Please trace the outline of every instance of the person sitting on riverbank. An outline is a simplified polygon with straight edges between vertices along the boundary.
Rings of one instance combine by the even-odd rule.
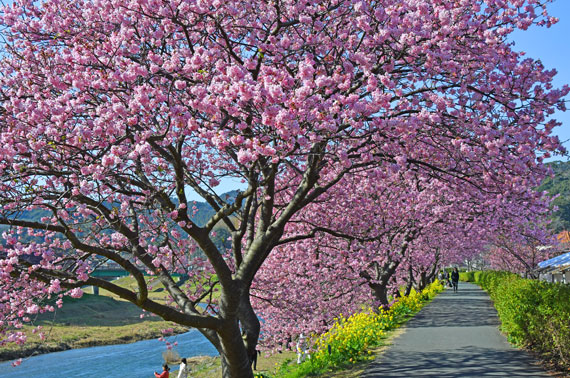
[[[163,366],[163,372],[159,374],[160,373],[154,372],[155,377],[158,378],[169,378],[169,370],[170,370],[167,364],[165,363]]]
[[[181,361],[177,378],[187,378],[190,372],[190,367],[188,366],[186,358],[182,358]]]

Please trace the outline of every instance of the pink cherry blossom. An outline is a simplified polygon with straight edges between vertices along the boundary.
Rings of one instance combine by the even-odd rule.
[[[556,108],[563,109],[568,87],[553,87],[554,72],[512,50],[507,37],[514,29],[556,22],[538,2],[529,0],[425,1],[410,0],[377,2],[334,0],[327,6],[318,2],[204,1],[47,0],[40,2],[17,0],[1,8],[2,54],[0,61],[0,224],[4,225],[0,253],[0,318],[3,342],[26,342],[19,329],[26,320],[26,309],[54,311],[45,299],[54,299],[60,308],[64,295],[78,296],[80,286],[98,285],[158,316],[201,330],[223,356],[223,377],[253,377],[248,363],[262,334],[267,348],[301,331],[321,331],[341,307],[386,305],[387,295],[398,285],[424,282],[436,267],[472,257],[484,242],[504,233],[520,233],[548,207],[542,193],[532,191],[549,172],[542,159],[564,151],[552,130],[558,123],[550,117]],[[136,281],[136,289],[124,289],[91,274],[97,267],[107,264],[126,271]],[[217,184],[226,179],[240,180],[244,185],[230,197],[215,191]],[[197,219],[198,204],[189,203],[188,193],[196,193],[209,205],[209,219]],[[155,302],[147,294],[159,282],[166,289],[166,302]],[[300,318],[298,329],[285,329],[284,320]],[[188,276],[189,285],[176,285],[177,274]]]

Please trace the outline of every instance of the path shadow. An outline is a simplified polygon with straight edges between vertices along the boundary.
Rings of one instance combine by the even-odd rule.
[[[540,366],[532,364],[532,359],[523,351],[509,347],[497,329],[500,324],[496,311],[487,294],[475,285],[460,282],[459,291],[455,294],[451,288],[440,294],[405,325],[406,332],[394,340],[393,345],[370,365],[360,378],[395,377],[481,377],[500,376],[523,377],[548,377]]]
[[[478,288],[460,284],[458,293],[455,293],[450,288],[438,295],[430,304],[425,307],[411,320],[406,324],[406,328],[435,327],[466,327],[489,326],[499,326],[500,324],[495,308],[489,298],[487,293]]]
[[[525,354],[517,350],[507,351],[498,351],[494,349],[466,347],[449,352],[413,352],[399,353],[398,356],[393,356],[388,352],[379,360],[372,364],[370,368],[359,377],[364,378],[391,377],[482,377],[499,376],[522,377],[545,377],[544,372],[539,366],[531,365]]]

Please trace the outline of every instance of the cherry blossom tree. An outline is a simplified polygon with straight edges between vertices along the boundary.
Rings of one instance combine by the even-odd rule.
[[[535,224],[531,224],[517,232],[503,233],[498,234],[492,239],[486,251],[482,255],[483,259],[488,263],[491,269],[508,271],[523,275],[529,278],[538,278],[538,263],[553,257],[558,253],[558,243],[554,235],[551,234],[546,227],[540,227]]]
[[[420,179],[416,176],[395,173],[390,176],[385,172],[379,181],[378,171],[367,176],[363,173],[344,177],[341,182],[296,216],[289,225],[281,242],[283,246],[277,247],[256,276],[253,287],[254,306],[263,319],[265,326],[263,346],[269,349],[281,349],[300,334],[319,333],[327,329],[340,313],[347,315],[362,310],[363,306],[376,310],[390,305],[390,294],[395,295],[403,285],[407,295],[413,287],[420,291],[434,279],[439,267],[458,263],[479,255],[499,226],[524,223],[548,211],[548,201],[535,193],[530,197],[515,197],[500,206],[486,208],[470,201],[470,197],[479,193],[480,188],[474,191],[469,189],[470,185],[450,190],[449,183]],[[323,214],[316,219],[313,214]],[[485,190],[494,189],[488,185]]]
[[[541,159],[562,149],[550,130],[558,123],[548,119],[569,89],[552,89],[553,71],[546,71],[540,63],[513,51],[505,39],[513,29],[554,22],[538,3],[528,0],[495,1],[339,0],[320,1],[118,0],[19,0],[1,8],[0,109],[0,224],[6,225],[0,263],[0,327],[8,341],[24,341],[16,331],[29,314],[51,310],[40,299],[67,294],[80,297],[82,285],[97,285],[167,320],[199,329],[220,352],[224,377],[253,377],[247,357],[254,353],[261,326],[250,302],[250,287],[261,266],[282,239],[288,222],[351,173],[378,169],[378,181],[386,168],[454,184],[462,181],[475,188],[496,183],[492,191],[479,190],[477,201],[492,208],[513,196],[528,193],[546,173]],[[108,261],[120,265],[138,282],[134,291],[90,275],[99,265]],[[203,198],[215,211],[203,226],[194,222],[190,190]],[[159,277],[171,300],[165,304],[149,299],[146,273]],[[214,188],[227,177],[242,180],[245,188],[232,198],[221,198]],[[213,244],[214,226],[224,225],[232,235],[230,251]],[[193,285],[179,287],[170,274],[187,273]],[[40,220],[29,220],[29,211],[46,212]]]

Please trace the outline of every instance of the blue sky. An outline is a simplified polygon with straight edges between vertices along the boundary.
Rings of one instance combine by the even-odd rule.
[[[565,84],[570,84],[570,0],[555,0],[554,3],[548,5],[549,14],[560,19],[558,23],[549,28],[543,27],[532,27],[525,31],[517,31],[513,33],[512,39],[515,43],[514,49],[517,51],[525,51],[529,57],[536,59],[540,59],[547,69],[556,69],[558,73],[554,81],[555,87],[560,87]],[[570,111],[565,112],[558,112],[554,117],[564,124],[554,129],[554,133],[559,136],[560,140],[564,142],[565,149],[570,150]],[[567,157],[557,157],[553,160],[560,160],[567,161]],[[570,96],[565,99],[570,101]],[[570,109],[570,102],[568,106]]]

